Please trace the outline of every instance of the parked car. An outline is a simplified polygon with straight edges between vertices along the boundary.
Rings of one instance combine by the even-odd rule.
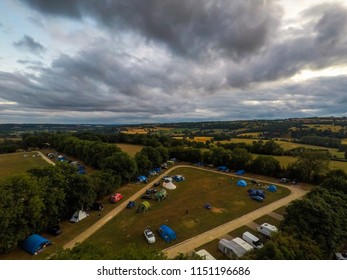
[[[146,192],[146,194],[154,194],[158,191],[155,189],[147,189]]]
[[[250,195],[251,199],[261,202],[263,202],[264,198],[260,196],[251,196]]]
[[[100,203],[96,202],[92,204],[91,209],[93,210],[100,211],[104,209],[104,207],[102,203]]]
[[[289,183],[290,181],[290,180],[286,178],[282,178],[278,181],[281,183]]]
[[[336,253],[335,252],[335,256],[337,260],[347,260],[347,252],[339,253],[340,252]]]
[[[155,240],[155,236],[150,228],[151,227],[146,227],[144,231],[145,238],[146,238],[148,243],[151,244],[155,243],[156,239]]]
[[[148,200],[152,199],[152,198],[151,194],[147,194],[147,193],[140,198],[144,199],[148,199]]]
[[[134,201],[129,201],[127,205],[127,208],[131,209],[132,208],[136,206],[136,202]]]
[[[58,225],[50,227],[47,229],[47,233],[52,234],[50,235],[54,235],[56,236],[62,234],[62,228]]]
[[[119,193],[117,193],[113,194],[110,198],[110,201],[113,203],[117,203],[119,201],[123,198],[123,195]]]
[[[161,182],[159,180],[157,183],[156,181],[153,185],[153,187],[157,187],[160,186]]]

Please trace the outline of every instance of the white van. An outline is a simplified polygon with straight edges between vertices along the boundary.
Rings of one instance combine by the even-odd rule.
[[[216,260],[209,252],[203,249],[198,251],[195,253],[206,260]]]
[[[250,233],[250,232],[247,231],[243,233],[242,238],[244,240],[255,248],[258,249],[263,248],[263,245],[259,239],[259,238]]]
[[[217,248],[230,258],[232,258],[234,254],[238,257],[244,256],[243,255],[247,252],[253,250],[253,247],[241,238],[238,237],[231,240],[223,239],[220,240]]]
[[[257,230],[268,237],[271,237],[272,233],[277,232],[278,232],[278,230],[276,226],[266,223],[264,223],[255,229],[257,229]]]

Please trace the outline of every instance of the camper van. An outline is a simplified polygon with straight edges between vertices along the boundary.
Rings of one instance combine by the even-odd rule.
[[[253,246],[252,246],[242,239],[238,237],[231,240],[223,239],[220,240],[218,245],[218,249],[224,253],[224,254],[230,258],[232,258],[234,254],[238,257],[244,256],[243,255],[247,252],[253,250]]]
[[[268,237],[271,237],[272,233],[277,232],[278,232],[278,230],[276,226],[266,223],[264,223],[255,229],[257,229],[257,230]]]
[[[203,249],[198,251],[197,250],[196,254],[203,258],[205,260],[216,260],[209,252]]]
[[[259,239],[259,238],[250,233],[250,232],[247,231],[243,233],[242,238],[244,240],[252,246],[257,249],[263,248],[263,245]]]

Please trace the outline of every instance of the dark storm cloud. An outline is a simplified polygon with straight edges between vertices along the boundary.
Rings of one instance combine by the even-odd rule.
[[[212,58],[217,55],[226,55],[236,59],[252,53],[263,47],[277,28],[281,14],[279,8],[270,1],[239,0],[235,1],[223,0],[212,1],[208,0],[177,0],[173,1],[151,0],[144,1],[140,0],[129,1],[117,0],[113,1],[99,0],[63,1],[21,0],[32,7],[47,15],[64,16],[80,19],[84,16],[93,18],[112,32],[123,31],[139,34],[149,40],[161,43],[176,53],[187,57]]]
[[[19,49],[24,50],[37,54],[46,51],[45,47],[38,42],[34,40],[31,36],[25,35],[24,35],[22,39],[18,41],[13,43],[14,46]]]
[[[295,36],[290,36],[290,30],[287,39],[272,45],[262,54],[250,59],[249,63],[243,64],[236,68],[229,69],[228,81],[230,86],[235,87],[243,87],[253,83],[268,81],[275,81],[279,79],[291,77],[303,69],[310,69],[315,70],[337,65],[343,65],[347,64],[347,11],[346,7],[336,4],[334,5],[331,4],[327,5],[320,5],[308,10],[304,14],[304,19],[307,23],[301,27],[300,33],[295,30]]]

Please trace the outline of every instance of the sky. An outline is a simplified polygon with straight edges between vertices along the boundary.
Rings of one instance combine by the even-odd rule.
[[[347,116],[347,0],[188,0],[68,0],[0,0],[0,123],[56,123],[121,124],[240,120],[253,119],[279,119],[300,117]]]

